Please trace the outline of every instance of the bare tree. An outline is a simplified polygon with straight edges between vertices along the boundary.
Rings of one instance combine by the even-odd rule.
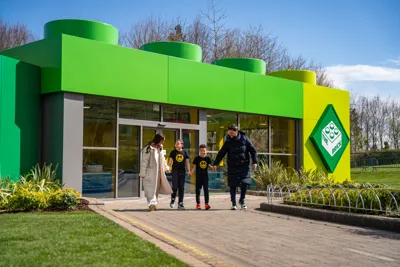
[[[211,30],[212,53],[209,61],[212,62],[221,58],[225,51],[223,44],[225,40],[225,36],[226,32],[225,26],[227,17],[226,13],[226,9],[219,7],[219,2],[214,0],[210,0],[207,12],[201,12],[202,16],[209,22]]]
[[[370,148],[370,140],[369,135],[370,137],[371,119],[370,121],[371,114],[369,111],[370,102],[368,98],[364,96],[363,95],[360,99],[360,110],[361,108],[360,117],[360,124],[362,125],[363,133],[363,145],[365,150],[369,150]]]
[[[144,44],[151,42],[164,41],[168,40],[169,35],[174,29],[173,22],[164,20],[160,18],[149,17],[148,19],[139,22],[131,26],[127,32],[122,34],[120,41],[121,45],[138,49]]]
[[[31,32],[26,25],[22,24],[10,24],[3,21],[0,17],[0,51],[23,45],[36,40],[37,39]]]
[[[360,107],[360,103],[359,99],[357,95],[352,95],[350,103],[350,131],[351,151],[352,153],[356,152],[361,149],[362,149],[363,145],[363,139],[362,118],[362,110]]]
[[[168,41],[181,42],[185,42],[186,38],[186,35],[183,33],[182,26],[181,24],[177,24],[174,28],[174,32],[171,32],[168,37]]]
[[[369,126],[371,140],[372,144],[372,147],[375,151],[378,147],[377,144],[378,140],[379,124],[380,120],[382,119],[379,114],[381,105],[381,100],[379,96],[379,94],[372,99],[371,98],[370,103],[368,111],[370,123],[370,128]]]
[[[400,107],[399,103],[395,101],[391,101],[388,107],[388,134],[390,141],[395,149],[399,149],[400,135]]]
[[[211,30],[208,26],[203,23],[202,18],[199,14],[194,20],[188,27],[187,32],[187,41],[194,44],[199,45],[202,49],[202,58],[203,62],[207,62],[206,61],[210,56],[210,52],[211,42],[210,37],[211,39]]]
[[[168,21],[151,17],[144,21],[139,22],[131,26],[127,33],[122,34],[121,44],[129,47],[138,48],[142,45],[148,42],[163,41],[184,41],[196,44],[202,48],[203,56],[203,62],[207,63],[211,63],[222,58],[242,57],[261,59],[266,62],[266,74],[279,70],[294,69],[305,69],[315,71],[317,75],[317,84],[324,86],[333,87],[332,81],[328,78],[325,70],[321,65],[310,62],[301,56],[295,57],[291,56],[283,45],[278,42],[278,37],[270,32],[265,32],[262,26],[254,26],[250,25],[247,29],[225,28],[227,16],[225,8],[222,8],[217,0],[210,0],[208,8],[206,12],[201,12],[188,27],[180,21]]]
[[[380,95],[376,96],[378,107],[377,118],[378,116],[377,122],[377,126],[378,136],[380,144],[380,149],[384,149],[385,145],[385,139],[386,139],[388,135],[387,134],[388,114],[388,102],[385,100],[381,100],[379,96]]]

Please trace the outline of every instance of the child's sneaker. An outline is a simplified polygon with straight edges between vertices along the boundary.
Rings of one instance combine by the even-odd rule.
[[[205,205],[205,210],[209,210],[211,208],[209,204],[207,202]]]
[[[241,208],[243,209],[247,209],[247,206],[244,199],[242,202],[241,200]]]
[[[196,207],[197,210],[200,210],[201,209],[201,205],[199,204],[197,204]]]
[[[237,210],[237,209],[236,205],[232,205],[231,210]]]
[[[178,209],[181,210],[185,210],[184,204],[181,202],[178,204]]]
[[[149,212],[154,211],[156,208],[157,207],[153,204],[151,204],[148,209],[149,209]]]
[[[174,209],[173,208],[175,207],[175,201],[173,200],[171,200],[170,204],[170,208]]]

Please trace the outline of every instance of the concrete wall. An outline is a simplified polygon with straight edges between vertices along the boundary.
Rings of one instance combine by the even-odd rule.
[[[83,126],[83,96],[69,93],[56,93],[43,95],[42,116],[42,162],[51,163],[54,165],[58,164],[58,174],[62,179],[65,188],[73,188],[81,192],[82,188],[82,166]]]

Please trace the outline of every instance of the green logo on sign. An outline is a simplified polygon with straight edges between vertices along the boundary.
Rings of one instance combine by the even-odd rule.
[[[345,149],[349,142],[349,138],[333,106],[334,105],[328,105],[322,115],[312,133],[310,138],[323,162],[327,170],[332,173],[335,169],[341,158]]]

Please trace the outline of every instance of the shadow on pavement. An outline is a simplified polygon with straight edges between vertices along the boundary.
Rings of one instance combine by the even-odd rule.
[[[368,228],[364,228],[363,230],[357,229],[349,229],[348,232],[352,234],[364,236],[369,236],[377,238],[384,239],[400,240],[400,234],[392,232],[379,230],[372,229]]]
[[[192,211],[199,212],[204,212],[227,211],[231,211],[230,209],[213,209],[207,210],[201,209],[203,210],[190,209],[186,208],[185,210],[171,209],[167,208],[165,209],[161,208],[157,208],[157,210],[151,212],[165,211],[176,212],[182,212],[189,211],[194,212]],[[113,209],[113,211],[118,212],[149,212],[148,209]],[[237,213],[238,212],[240,212],[240,210],[236,210]],[[236,212],[235,211],[233,211],[231,212]]]

